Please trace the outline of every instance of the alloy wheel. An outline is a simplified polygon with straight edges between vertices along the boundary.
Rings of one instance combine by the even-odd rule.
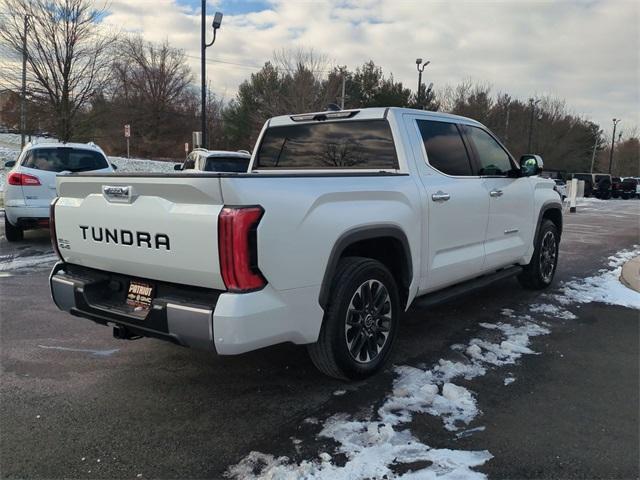
[[[392,317],[391,299],[388,290],[380,280],[371,279],[362,283],[356,290],[352,297],[346,314],[345,325],[345,337],[349,353],[354,360],[360,363],[368,363],[376,359],[386,344],[390,333]]]

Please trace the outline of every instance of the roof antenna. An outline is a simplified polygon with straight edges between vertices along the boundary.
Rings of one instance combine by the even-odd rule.
[[[326,111],[339,111],[342,109],[338,105],[334,103],[331,103],[326,107]]]

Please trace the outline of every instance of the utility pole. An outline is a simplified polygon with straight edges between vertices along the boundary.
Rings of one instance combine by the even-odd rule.
[[[345,92],[346,82],[345,69],[341,67],[342,82],[341,103],[341,110],[344,110],[345,106]]]
[[[417,58],[415,63],[418,71],[418,79],[417,102],[417,107],[423,109],[422,100],[422,73],[427,65],[430,64],[430,61],[423,62],[422,58]]]
[[[613,128],[612,141],[610,153],[609,165],[608,169],[608,173],[611,174],[612,168],[613,156],[615,144],[615,137],[617,124],[622,120],[614,118],[613,119]]]
[[[533,125],[535,109],[536,105],[541,101],[539,99],[534,101],[534,99],[533,98],[529,98],[530,110],[531,110],[530,115],[530,120],[528,140],[527,152],[531,154],[532,141],[532,137]]]
[[[215,42],[217,29],[220,28],[223,15],[221,12],[215,12],[214,19],[212,24],[213,32],[213,38],[211,42],[207,44],[206,41],[206,30],[205,26],[206,20],[206,0],[202,0],[201,3],[201,114],[202,148],[208,148],[207,127],[206,109],[207,105],[206,78],[206,48],[210,47]]]
[[[510,115],[510,102],[511,98],[510,96],[506,96],[505,98],[506,102],[505,101],[506,107],[506,116],[504,134],[504,140],[505,144],[507,143],[508,139],[508,134]]]
[[[21,148],[24,148],[25,144],[26,126],[26,74],[27,52],[27,40],[28,20],[29,16],[25,14],[24,19],[23,41],[22,56],[22,76],[21,99],[21,113],[20,118],[21,140]]]

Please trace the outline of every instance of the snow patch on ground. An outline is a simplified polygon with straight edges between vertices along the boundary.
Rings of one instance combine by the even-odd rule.
[[[608,265],[611,269],[601,269],[596,275],[581,279],[565,282],[561,288],[561,294],[554,296],[561,304],[601,302],[608,304],[623,306],[640,310],[640,294],[621,283],[620,278],[623,263],[639,255],[640,255],[640,245],[635,245],[632,249],[624,250],[608,258]]]
[[[486,373],[487,369],[515,363],[523,355],[536,353],[529,347],[531,337],[551,333],[546,322],[534,322],[530,314],[517,314],[511,309],[502,309],[502,317],[510,322],[480,323],[486,331],[466,344],[453,344],[451,349],[464,354],[465,361],[440,360],[430,368],[424,367],[400,366],[395,369],[397,375],[391,392],[375,415],[367,420],[356,420],[344,415],[335,415],[326,420],[318,437],[330,439],[338,443],[337,453],[343,453],[347,460],[343,467],[332,463],[330,453],[323,452],[315,459],[296,462],[286,457],[276,457],[254,451],[226,472],[226,477],[248,479],[349,479],[353,478],[454,479],[461,480],[486,477],[472,469],[493,458],[488,451],[469,451],[431,448],[413,436],[407,425],[416,413],[425,413],[441,417],[445,429],[456,432],[457,439],[485,428],[479,427],[458,431],[480,415],[473,392],[458,383],[462,380],[469,381]],[[562,294],[552,296],[561,306],[550,304],[533,304],[528,309],[529,313],[568,320],[576,318],[574,314],[562,307],[574,303],[601,301],[640,308],[640,295],[625,287],[618,280],[622,264],[640,253],[640,247],[636,246],[631,250],[622,251],[608,259],[611,270],[602,270],[595,276],[562,284]],[[425,468],[400,474],[393,472],[393,466],[421,461],[434,462]],[[509,385],[517,379],[510,374],[504,380],[504,385]]]
[[[48,254],[43,254],[28,256],[15,257],[11,255],[0,255],[0,271],[13,271],[18,270],[29,271],[27,270],[43,267],[50,266],[58,260],[58,255],[46,253]]]
[[[529,307],[529,310],[533,313],[540,313],[546,316],[554,318],[558,318],[568,320],[572,320],[577,318],[577,316],[571,312],[567,310],[552,304],[534,304]]]
[[[331,462],[331,455],[326,452],[319,454],[317,459],[294,462],[287,457],[277,457],[253,451],[238,464],[229,468],[226,477],[246,479],[290,479],[299,478],[318,479],[387,478],[411,479],[415,478],[464,479],[485,478],[484,474],[471,470],[493,457],[488,451],[469,451],[431,448],[413,436],[406,426],[417,412],[442,417],[444,429],[456,431],[472,422],[480,413],[473,392],[458,383],[462,380],[468,381],[485,374],[488,368],[513,363],[524,354],[534,353],[529,347],[530,337],[547,334],[549,330],[530,321],[529,315],[517,316],[511,311],[504,314],[518,324],[484,323],[486,338],[475,338],[467,345],[456,345],[456,350],[466,351],[465,361],[440,360],[430,368],[400,366],[395,369],[397,375],[391,392],[372,419],[362,420],[353,419],[343,414],[333,416],[326,420],[318,436],[338,442],[337,453],[343,454],[348,459],[342,467]],[[429,466],[399,475],[394,472],[392,467],[420,461],[432,462]],[[458,436],[465,436],[485,428],[479,427],[459,432]]]
[[[169,162],[153,160],[139,159],[129,159],[121,157],[113,157],[109,156],[109,161],[117,167],[119,172],[151,172],[174,173],[174,165],[179,162]]]

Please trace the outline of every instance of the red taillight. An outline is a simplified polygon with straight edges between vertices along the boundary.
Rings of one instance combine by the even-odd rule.
[[[37,186],[41,185],[38,177],[31,175],[17,172],[13,172],[8,175],[7,181],[9,185],[22,186]]]
[[[256,229],[264,211],[260,206],[254,207],[242,207],[238,208],[228,207],[223,208],[218,218],[218,243],[221,275],[228,290],[234,292],[245,292],[260,289],[267,283],[257,266],[257,238]]]
[[[59,198],[57,197],[50,203],[50,211],[49,222],[50,234],[52,245],[54,251],[61,260],[63,260],[62,256],[59,249],[57,238],[55,223],[55,206]]]

